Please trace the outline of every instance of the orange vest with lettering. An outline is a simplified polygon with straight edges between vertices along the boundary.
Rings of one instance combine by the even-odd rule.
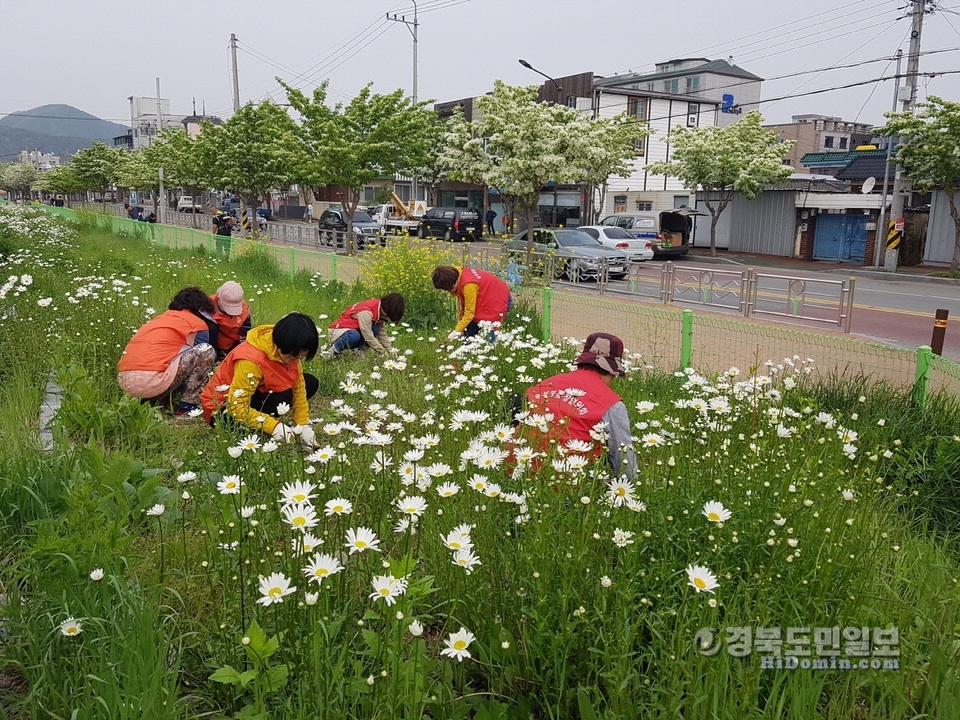
[[[571,372],[550,377],[527,390],[528,408],[531,413],[542,414],[551,413],[554,417],[546,434],[537,433],[541,451],[548,451],[551,438],[561,445],[571,439],[580,440],[593,444],[595,456],[599,456],[604,448],[590,436],[591,430],[602,421],[603,415],[615,404],[621,401],[620,396],[607,386],[598,372],[579,368]]]
[[[235,316],[224,313],[219,309],[218,296],[214,294],[209,297],[214,305],[214,311],[213,318],[218,327],[218,332],[216,345],[219,350],[229,350],[238,345],[240,341],[239,331],[250,316],[250,310],[248,304],[244,301],[242,305],[242,310],[240,314]]]
[[[192,345],[192,335],[198,332],[208,332],[208,327],[204,320],[188,310],[167,310],[140,327],[128,343],[118,363],[118,372],[138,370],[164,372],[178,355]]]
[[[460,308],[464,307],[464,300],[463,287],[467,284],[478,284],[478,292],[474,316],[474,320],[479,321],[503,322],[510,296],[509,286],[499,277],[487,271],[464,267],[461,271],[455,294]]]

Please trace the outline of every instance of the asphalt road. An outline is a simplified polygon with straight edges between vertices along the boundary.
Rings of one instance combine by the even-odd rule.
[[[809,295],[802,313],[831,320],[838,314],[839,283],[855,277],[850,334],[874,341],[912,350],[931,343],[936,309],[948,309],[951,318],[960,320],[960,282],[908,276],[892,278],[888,275],[879,276],[853,267],[823,271],[776,267],[759,267],[751,263],[759,274],[757,308],[789,315],[790,309],[785,305],[783,288],[789,283],[788,277],[805,280]],[[737,314],[741,273],[748,266],[735,263],[718,264],[690,258],[674,262],[676,285],[674,304],[694,309],[701,308]],[[656,302],[660,301],[660,280],[665,262],[648,260],[631,279],[609,282],[610,292],[622,292]],[[960,327],[955,328],[948,322],[942,356],[960,363]],[[794,326],[840,329],[836,324],[764,314],[762,318]],[[714,290],[711,294],[711,304],[707,307],[699,302],[703,296],[696,282],[689,280],[701,271],[711,273]]]

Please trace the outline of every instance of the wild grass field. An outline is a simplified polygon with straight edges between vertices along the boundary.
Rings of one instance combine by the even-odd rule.
[[[536,314],[517,306],[496,342],[446,342],[453,316],[424,273],[444,256],[378,253],[366,277],[376,287],[347,286],[303,273],[291,277],[255,251],[242,250],[234,260],[165,249],[22,207],[0,205],[0,664],[0,711],[9,718],[502,718],[867,719],[960,717],[960,600],[957,533],[960,504],[960,417],[955,399],[937,395],[918,408],[907,394],[857,378],[812,379],[816,358],[788,357],[707,377],[693,368],[654,368],[630,355],[628,376],[614,383],[631,414],[641,471],[635,481],[615,477],[573,444],[539,458],[531,434],[551,419],[527,414],[513,426],[511,395],[570,366],[583,338],[544,344]],[[311,414],[322,447],[309,452],[253,434],[181,421],[119,393],[115,362],[132,333],[186,285],[213,290],[229,278],[244,285],[256,324],[271,324],[292,309],[309,313],[323,329],[348,303],[392,289],[417,299],[395,333],[398,354],[311,361],[306,369],[321,378]],[[51,380],[63,391],[49,449],[37,434],[41,401]]]

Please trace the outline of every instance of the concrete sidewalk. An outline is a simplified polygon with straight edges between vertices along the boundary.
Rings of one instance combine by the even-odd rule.
[[[692,248],[686,258],[681,258],[677,262],[691,261],[748,267],[769,268],[783,271],[822,272],[881,280],[902,281],[915,281],[939,284],[959,284],[960,280],[933,276],[936,274],[948,272],[948,267],[930,265],[902,266],[892,273],[882,270],[876,270],[871,266],[863,266],[857,263],[844,263],[801,259],[759,254],[730,252],[718,249],[716,256],[711,256],[709,248]]]

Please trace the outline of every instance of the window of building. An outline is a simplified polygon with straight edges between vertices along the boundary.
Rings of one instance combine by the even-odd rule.
[[[646,121],[648,113],[648,100],[645,98],[629,98],[627,104],[627,115],[639,121]],[[645,137],[635,141],[636,155],[641,156],[645,155]]]
[[[824,136],[824,148],[834,148],[834,136]]]
[[[394,191],[397,196],[404,202],[408,202],[411,198],[411,185],[403,183],[405,184],[396,183],[394,186]]]
[[[576,109],[577,105],[577,97],[574,95],[567,96],[566,105],[569,108]]]
[[[375,194],[376,188],[368,185],[363,188],[363,190],[361,202],[368,205],[375,203]]]
[[[694,77],[689,77],[685,79],[686,91],[687,94],[694,94],[700,91],[700,84],[701,80],[699,75]]]
[[[636,211],[641,212],[649,212],[653,210],[653,203],[650,201],[636,201]]]
[[[626,212],[627,196],[614,196],[614,213]]]
[[[842,149],[847,149],[848,145],[848,139],[845,137],[841,137],[839,140],[839,148]]]
[[[667,80],[663,82],[663,92],[668,93],[679,93],[679,79],[674,79],[672,80]]]
[[[698,103],[688,103],[687,115],[687,119],[686,123],[687,127],[696,127],[698,124],[698,118],[700,106]]]

